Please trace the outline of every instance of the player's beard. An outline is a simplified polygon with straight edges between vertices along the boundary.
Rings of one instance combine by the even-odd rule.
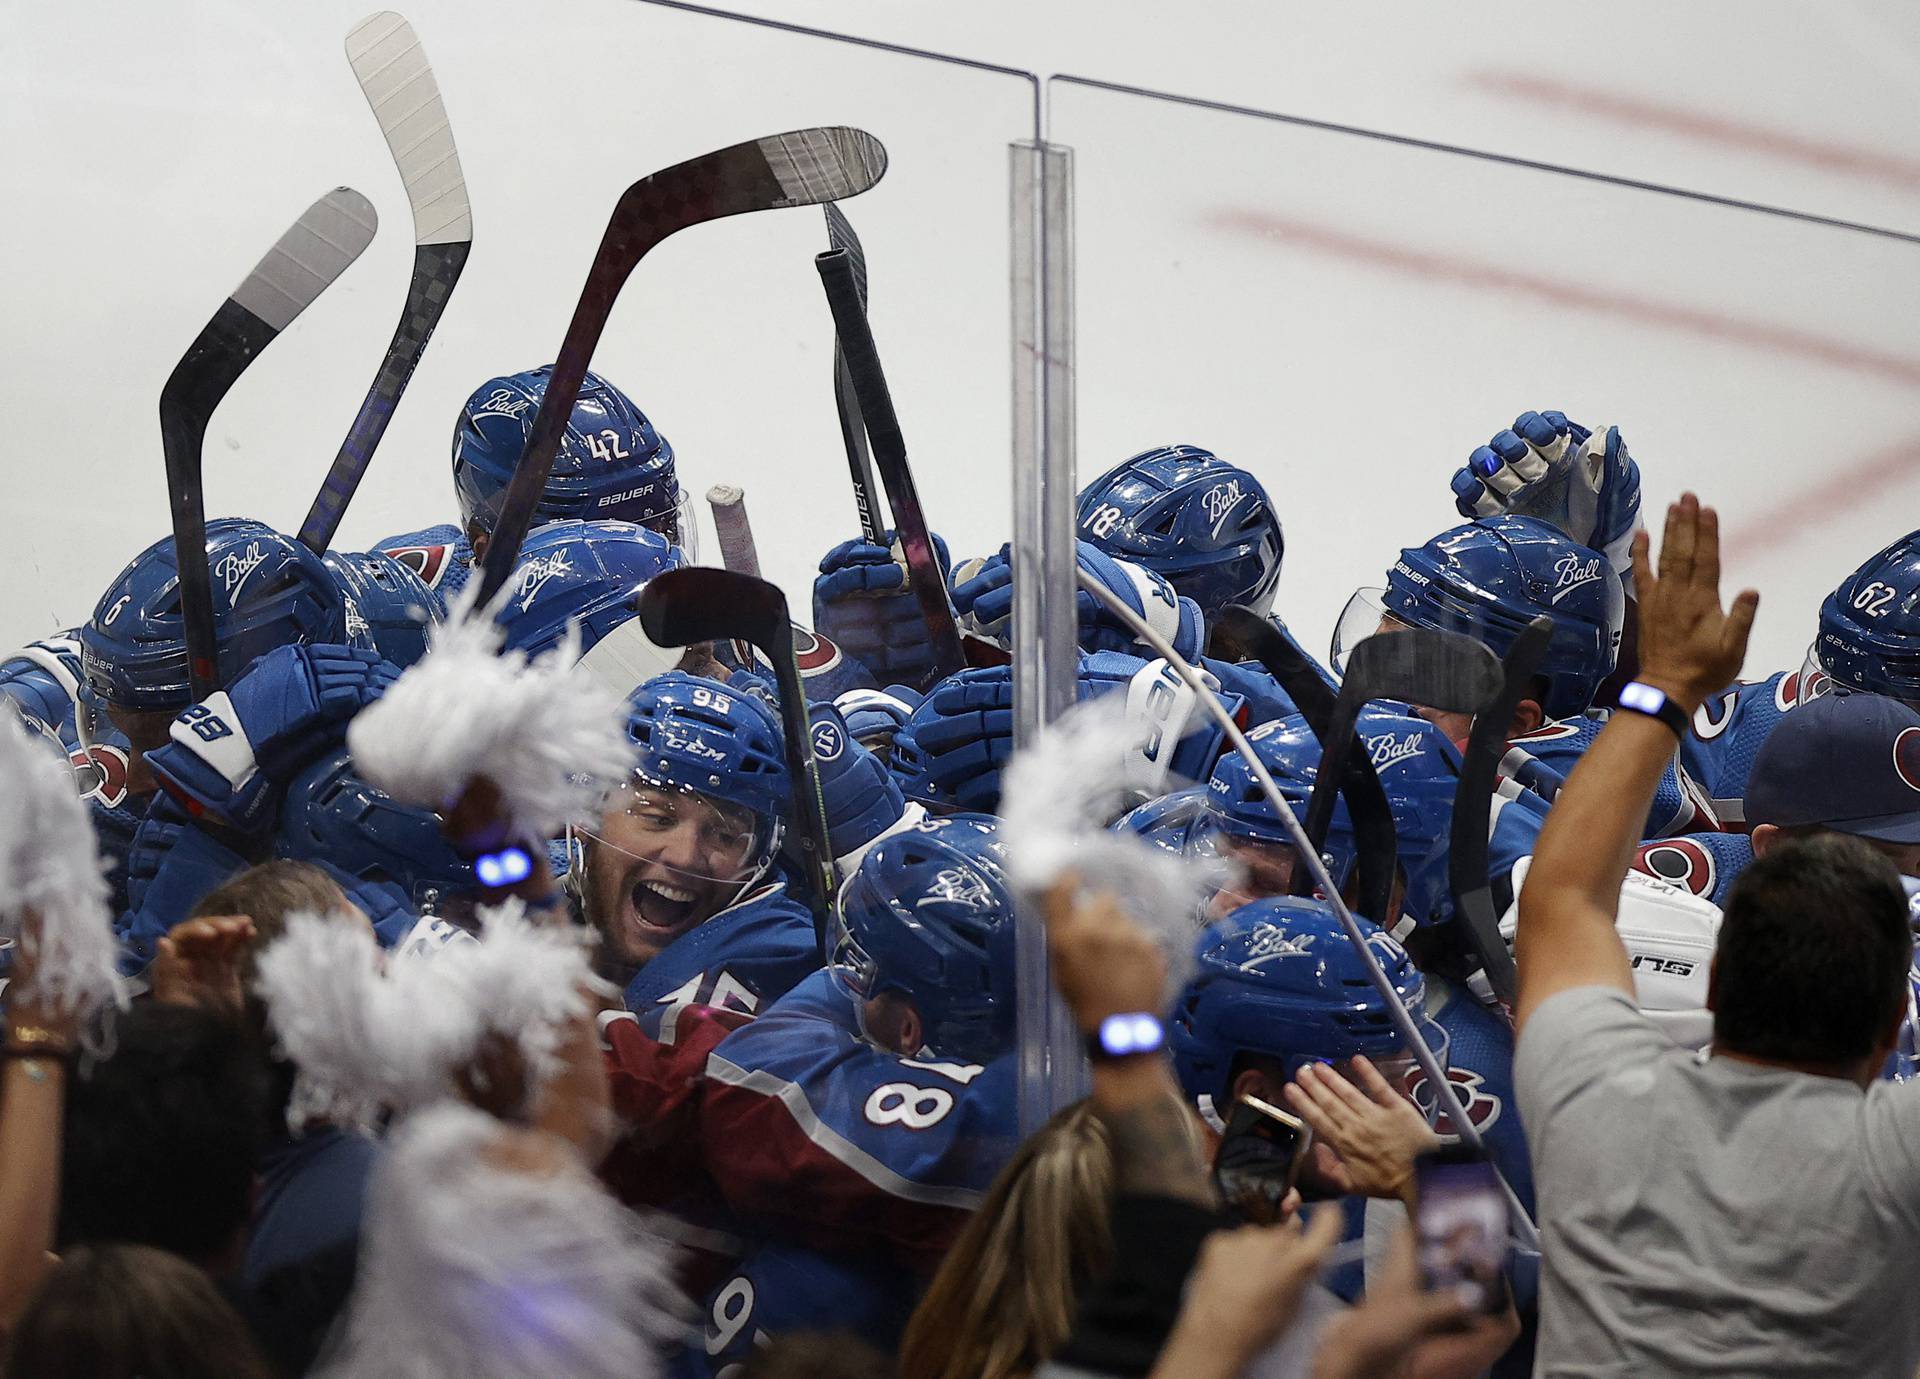
[[[627,861],[625,867],[607,866],[599,867],[591,885],[590,916],[615,958],[635,966],[644,965],[674,940],[723,910],[739,889],[739,883],[686,873],[656,861],[621,858],[617,853],[603,861]]]

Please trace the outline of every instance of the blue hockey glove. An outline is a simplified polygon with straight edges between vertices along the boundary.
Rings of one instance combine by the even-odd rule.
[[[832,706],[815,705],[810,714],[812,741],[819,769],[831,850],[836,860],[857,856],[868,844],[899,821],[907,805],[903,792],[884,765],[853,737],[846,719]]]
[[[182,712],[170,727],[170,741],[146,756],[166,790],[195,809],[249,833],[271,824],[279,787],[326,748],[338,745],[346,722],[362,707],[380,696],[399,672],[373,652],[335,644],[282,646],[255,661],[229,688]]]
[[[249,864],[247,859],[190,822],[183,809],[169,799],[158,799],[137,830],[127,860],[130,910],[115,925],[129,952],[134,970],[143,969],[155,956],[158,940],[186,918],[199,899]]]
[[[1013,751],[1012,676],[1008,666],[965,670],[940,682],[929,693],[895,743],[895,769],[907,794],[933,802],[992,812],[998,806],[1002,772]],[[1128,760],[1128,784],[1146,794],[1164,793],[1171,778],[1205,779],[1224,735],[1192,692],[1162,660],[1148,661],[1116,651],[1081,657],[1076,697],[1086,699],[1109,693],[1125,693],[1130,708],[1149,719],[1155,727],[1142,751]],[[1221,694],[1228,712],[1244,714],[1244,700],[1231,692]]]
[[[837,544],[821,559],[813,593],[814,622],[817,629],[872,672],[879,682],[922,683],[933,668],[932,643],[917,601],[909,591],[905,563],[898,555],[893,532],[884,533],[886,545],[856,539]],[[936,533],[932,538],[942,575],[951,568],[947,546]]]
[[[1077,542],[1078,566],[1115,593],[1172,644],[1176,652],[1190,661],[1199,654],[1206,638],[1200,607],[1193,600],[1178,596],[1161,575],[1134,563],[1117,560],[1086,541]],[[956,571],[952,597],[964,629],[1006,647],[1011,645],[1013,594],[1009,545],[994,555],[962,564]],[[1080,589],[1076,595],[1077,638],[1083,650],[1152,654],[1119,619],[1113,616],[1092,594]]]
[[[873,753],[884,763],[888,761],[898,732],[905,726],[922,697],[917,691],[902,685],[890,685],[881,690],[855,689],[836,697],[834,705],[846,719],[848,728],[856,741]]]
[[[1505,513],[1535,517],[1551,523],[1573,539],[1603,553],[1617,574],[1630,570],[1630,539],[1640,517],[1640,473],[1616,427],[1596,434],[1556,411],[1526,412],[1471,455],[1466,465],[1454,473],[1451,484],[1458,511],[1468,519]]]

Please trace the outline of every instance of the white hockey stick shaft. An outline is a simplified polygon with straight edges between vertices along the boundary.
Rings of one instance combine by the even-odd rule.
[[[759,577],[760,571],[756,548],[745,505],[743,489],[735,485],[716,484],[707,491],[707,497],[712,513],[723,565],[727,570]]]

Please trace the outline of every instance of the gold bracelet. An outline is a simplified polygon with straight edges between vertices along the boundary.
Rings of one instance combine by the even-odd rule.
[[[9,1027],[6,1032],[5,1044],[8,1051],[18,1054],[39,1054],[52,1057],[65,1057],[71,1050],[67,1039],[44,1027],[27,1025]]]

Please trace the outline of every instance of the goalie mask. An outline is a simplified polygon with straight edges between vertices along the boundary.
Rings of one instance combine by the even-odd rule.
[[[577,880],[573,883],[588,918],[617,960],[641,966],[672,941],[740,900],[771,871],[782,835],[781,815],[789,790],[779,725],[764,704],[721,683],[675,671],[655,677],[629,697],[628,731],[640,753],[637,769],[611,793],[598,824],[574,831]]]

